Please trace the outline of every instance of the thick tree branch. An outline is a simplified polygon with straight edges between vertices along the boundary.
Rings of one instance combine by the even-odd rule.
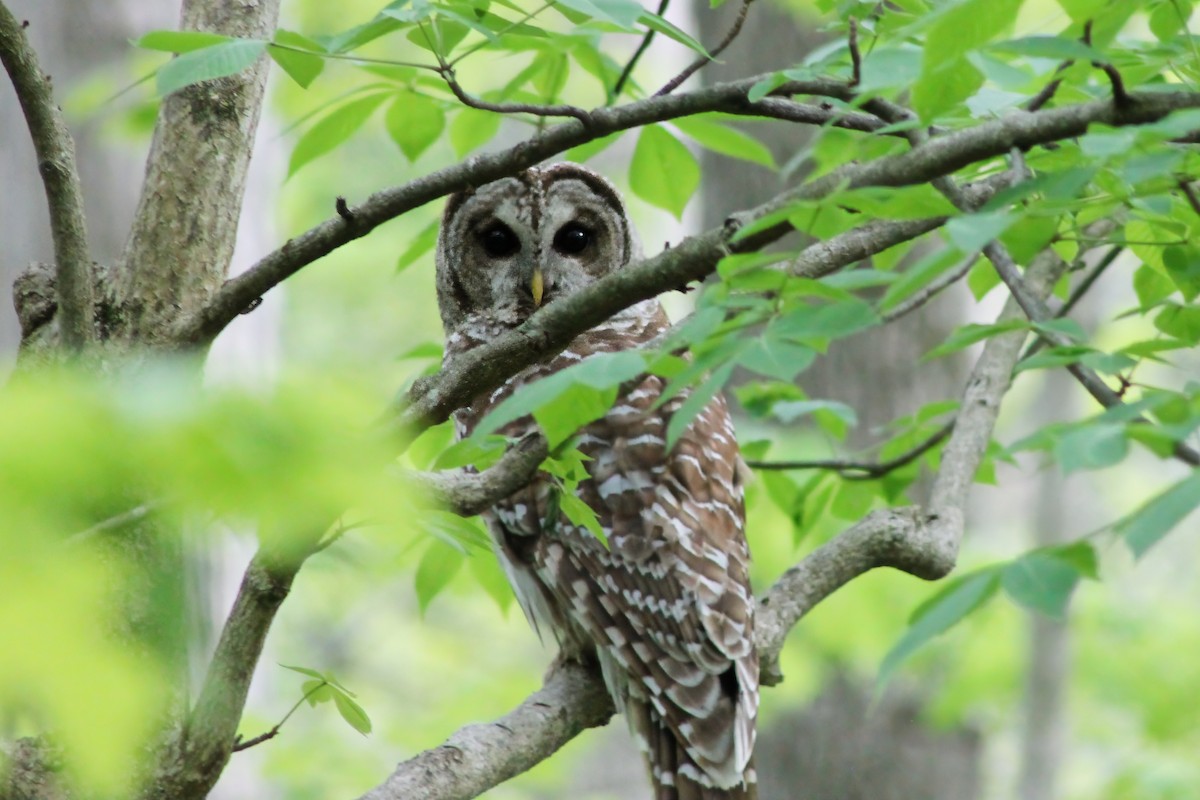
[[[461,516],[474,516],[528,484],[549,453],[546,439],[539,433],[533,433],[516,442],[495,465],[477,474],[456,471],[450,472],[405,472],[403,478],[424,495],[423,499],[444,507]]]
[[[308,552],[302,548],[281,548],[262,545],[248,566],[232,609],[223,629],[194,708],[167,746],[152,780],[140,796],[144,800],[180,800],[205,798],[220,776],[231,754],[249,687],[271,624]]]
[[[400,764],[384,783],[363,795],[359,800],[463,800],[477,796],[500,783],[526,771],[555,752],[585,729],[606,724],[615,710],[601,679],[590,669],[568,661],[548,675],[544,685],[510,713],[493,722],[470,725],[459,730],[438,747],[424,752]]]
[[[150,345],[166,343],[177,318],[199,311],[220,288],[232,258],[252,145],[260,114],[269,60],[264,55],[252,66],[238,74],[185,87],[165,97],[160,108],[139,203],[119,265],[115,289],[123,310],[120,335]],[[276,28],[280,0],[256,0],[252,2],[225,2],[221,0],[184,0],[180,28],[244,38],[271,39]],[[233,315],[249,306],[254,297],[248,297]]]
[[[208,342],[254,300],[308,264],[374,229],[377,225],[452,192],[512,174],[577,145],[623,130],[707,111],[737,110],[745,107],[747,94],[761,76],[682,94],[651,98],[614,108],[600,108],[589,112],[591,127],[574,120],[552,128],[507,150],[473,158],[400,187],[377,192],[353,210],[354,223],[335,217],[289,241],[241,275],[226,282],[207,305],[181,318],[172,337],[177,344],[196,346]],[[847,180],[850,187],[913,185],[954,171],[979,160],[1000,155],[1015,147],[1022,148],[1083,134],[1091,124],[1128,125],[1156,122],[1175,110],[1200,107],[1200,93],[1131,95],[1129,104],[1117,110],[1110,101],[1097,101],[1033,113],[1019,112],[966,130],[945,134],[910,152],[844,168],[798,188],[788,199],[814,199],[827,195]],[[814,95],[847,99],[853,94],[841,81],[819,79],[786,83],[775,91],[780,95]],[[825,113],[819,121],[838,125],[838,117]]]
[[[79,352],[95,339],[92,277],[81,186],[76,166],[73,141],[60,111],[54,102],[50,75],[42,74],[36,55],[24,33],[24,29],[4,3],[0,2],[0,59],[11,79],[31,134],[47,199],[54,250],[59,316],[63,342],[70,351]]]
[[[643,100],[612,108],[600,108],[589,111],[590,127],[575,119],[556,126],[503,151],[477,156],[404,185],[377,192],[351,211],[355,221],[351,225],[339,215],[284,243],[282,247],[260,260],[244,273],[226,282],[206,306],[185,316],[175,325],[174,342],[191,347],[207,343],[254,300],[299,270],[350,241],[362,237],[382,223],[453,192],[486,183],[515,173],[575,146],[617,132],[684,116],[739,107],[759,78],[755,77],[678,95]],[[846,87],[836,80],[819,80],[786,83],[775,91],[780,94],[844,97]],[[826,113],[821,121],[829,121],[832,117]]]

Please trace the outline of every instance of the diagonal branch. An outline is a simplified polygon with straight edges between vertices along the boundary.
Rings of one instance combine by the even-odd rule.
[[[740,32],[747,17],[752,0],[743,0],[742,4],[733,25],[721,42],[707,55],[702,56],[695,60],[656,92],[654,96],[664,96],[670,94],[696,72],[717,58],[734,40]]]
[[[566,121],[498,153],[481,155],[437,171],[405,185],[377,192],[351,211],[352,223],[339,214],[289,241],[238,276],[225,282],[205,306],[182,317],[174,328],[173,342],[183,346],[200,346],[207,343],[252,302],[308,264],[318,260],[344,244],[366,235],[380,224],[451,193],[511,175],[570,148],[610,134],[661,121],[707,112],[741,108],[749,92],[762,75],[757,77],[713,86],[689,93],[642,100],[612,108],[598,108],[588,112],[590,127],[577,120]],[[820,79],[785,83],[776,92],[794,95],[846,96],[845,85],[833,80]],[[819,122],[837,125],[841,112],[819,116]]]
[[[492,390],[525,365],[560,352],[572,338],[629,305],[706,277],[727,253],[755,251],[793,230],[785,218],[738,239],[739,231],[800,201],[818,200],[842,189],[872,186],[899,186],[919,184],[950,173],[976,161],[1005,154],[1012,149],[1082,134],[1095,121],[1121,126],[1154,121],[1179,108],[1200,107],[1200,93],[1136,95],[1127,108],[1119,110],[1105,100],[1031,113],[1020,112],[963,131],[945,134],[909,151],[836,170],[731,218],[724,225],[687,238],[671,249],[606,277],[578,293],[545,306],[517,328],[454,359],[434,375],[418,380],[402,403],[395,424],[402,437],[441,421],[480,392]]]
[[[488,508],[501,498],[506,497],[528,484],[549,453],[546,438],[536,431],[516,442],[495,465],[477,474],[461,472],[406,472],[403,477],[416,489],[423,493],[425,500],[446,508],[461,516],[473,516]]]
[[[24,32],[24,25],[18,22],[4,3],[0,1],[0,58],[11,79],[31,134],[47,199],[55,257],[57,294],[63,342],[70,351],[79,352],[95,339],[92,273],[79,175],[76,167],[73,141],[52,95],[50,76],[42,74],[35,54]]]

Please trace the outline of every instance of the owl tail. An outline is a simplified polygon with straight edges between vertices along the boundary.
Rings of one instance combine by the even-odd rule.
[[[746,766],[742,783],[729,787],[718,787],[705,771],[698,766],[670,729],[666,727],[649,704],[630,699],[626,709],[636,736],[644,742],[646,758],[653,787],[653,800],[757,800],[757,787],[753,759]]]

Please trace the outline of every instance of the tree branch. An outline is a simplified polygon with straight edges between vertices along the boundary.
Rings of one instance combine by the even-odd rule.
[[[770,470],[831,470],[847,480],[865,480],[876,479],[911,463],[945,440],[951,433],[954,424],[952,420],[916,446],[896,457],[883,461],[866,462],[842,459],[776,461],[747,460],[746,464],[752,468]]]
[[[24,24],[18,22],[4,3],[0,1],[0,59],[11,79],[31,134],[47,199],[54,250],[59,316],[63,342],[70,351],[79,353],[95,339],[93,287],[81,186],[75,160],[74,145],[62,115],[53,99],[50,76],[42,74],[36,55],[24,33]]]
[[[159,111],[139,202],[116,275],[115,294],[122,307],[119,336],[149,344],[168,345],[172,328],[180,317],[199,312],[220,288],[232,258],[252,146],[260,114],[269,60],[264,54],[252,66],[237,74],[185,87],[165,97]],[[280,0],[232,3],[221,0],[184,0],[179,29],[211,32],[241,38],[270,40],[277,25]],[[232,316],[248,307],[257,295],[245,298]]]
[[[733,25],[722,41],[706,56],[702,56],[694,61],[657,91],[654,96],[664,96],[671,93],[696,72],[714,60],[730,45],[740,32],[746,19],[752,0],[744,0]]]
[[[347,243],[367,234],[380,224],[451,193],[511,175],[570,148],[619,131],[694,114],[740,108],[760,76],[678,95],[647,99],[612,108],[600,108],[589,111],[590,128],[575,119],[553,127],[501,152],[477,156],[461,163],[437,171],[405,185],[377,192],[351,211],[355,223],[350,224],[339,214],[289,241],[238,276],[227,281],[203,308],[181,316],[171,340],[181,346],[204,346],[254,300],[304,267]],[[776,91],[780,93],[843,96],[846,87],[838,81],[819,79],[785,84]],[[825,113],[819,120],[826,123],[833,117]]]
[[[424,493],[425,499],[465,517],[476,515],[529,483],[549,453],[545,437],[536,432],[517,441],[495,465],[477,474],[456,471],[431,473],[407,471],[402,475],[414,488]]]
[[[842,168],[780,195],[765,204],[731,217],[727,224],[684,239],[679,245],[606,277],[578,293],[547,305],[516,329],[459,356],[434,375],[417,381],[402,403],[395,424],[403,439],[424,427],[441,421],[478,394],[493,389],[521,368],[560,351],[578,334],[630,305],[706,277],[726,253],[757,250],[793,229],[783,220],[734,241],[739,230],[798,201],[819,199],[844,188],[912,185],[929,181],[979,160],[1004,154],[1014,148],[1081,134],[1094,122],[1118,125],[1142,123],[1160,119],[1178,108],[1200,107],[1200,93],[1136,95],[1127,108],[1119,111],[1107,100],[1029,113],[1021,112],[962,131],[943,135],[907,152]]]
[[[609,94],[610,103],[618,97],[629,79],[638,62],[650,45],[656,34],[655,29],[649,28],[639,45],[623,69]],[[655,14],[660,17],[664,15],[669,5],[670,0],[661,0]]]

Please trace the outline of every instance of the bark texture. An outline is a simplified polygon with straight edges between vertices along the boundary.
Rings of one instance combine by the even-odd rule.
[[[233,253],[254,134],[258,125],[268,63],[265,54],[254,66],[237,75],[189,86],[171,94],[163,101],[153,139],[140,201],[120,263],[116,291],[124,312],[119,329],[122,336],[143,345],[160,344],[178,318],[203,306],[223,283]],[[253,38],[270,38],[278,20],[279,0],[245,0],[225,2],[193,0],[184,4],[180,28]]]

